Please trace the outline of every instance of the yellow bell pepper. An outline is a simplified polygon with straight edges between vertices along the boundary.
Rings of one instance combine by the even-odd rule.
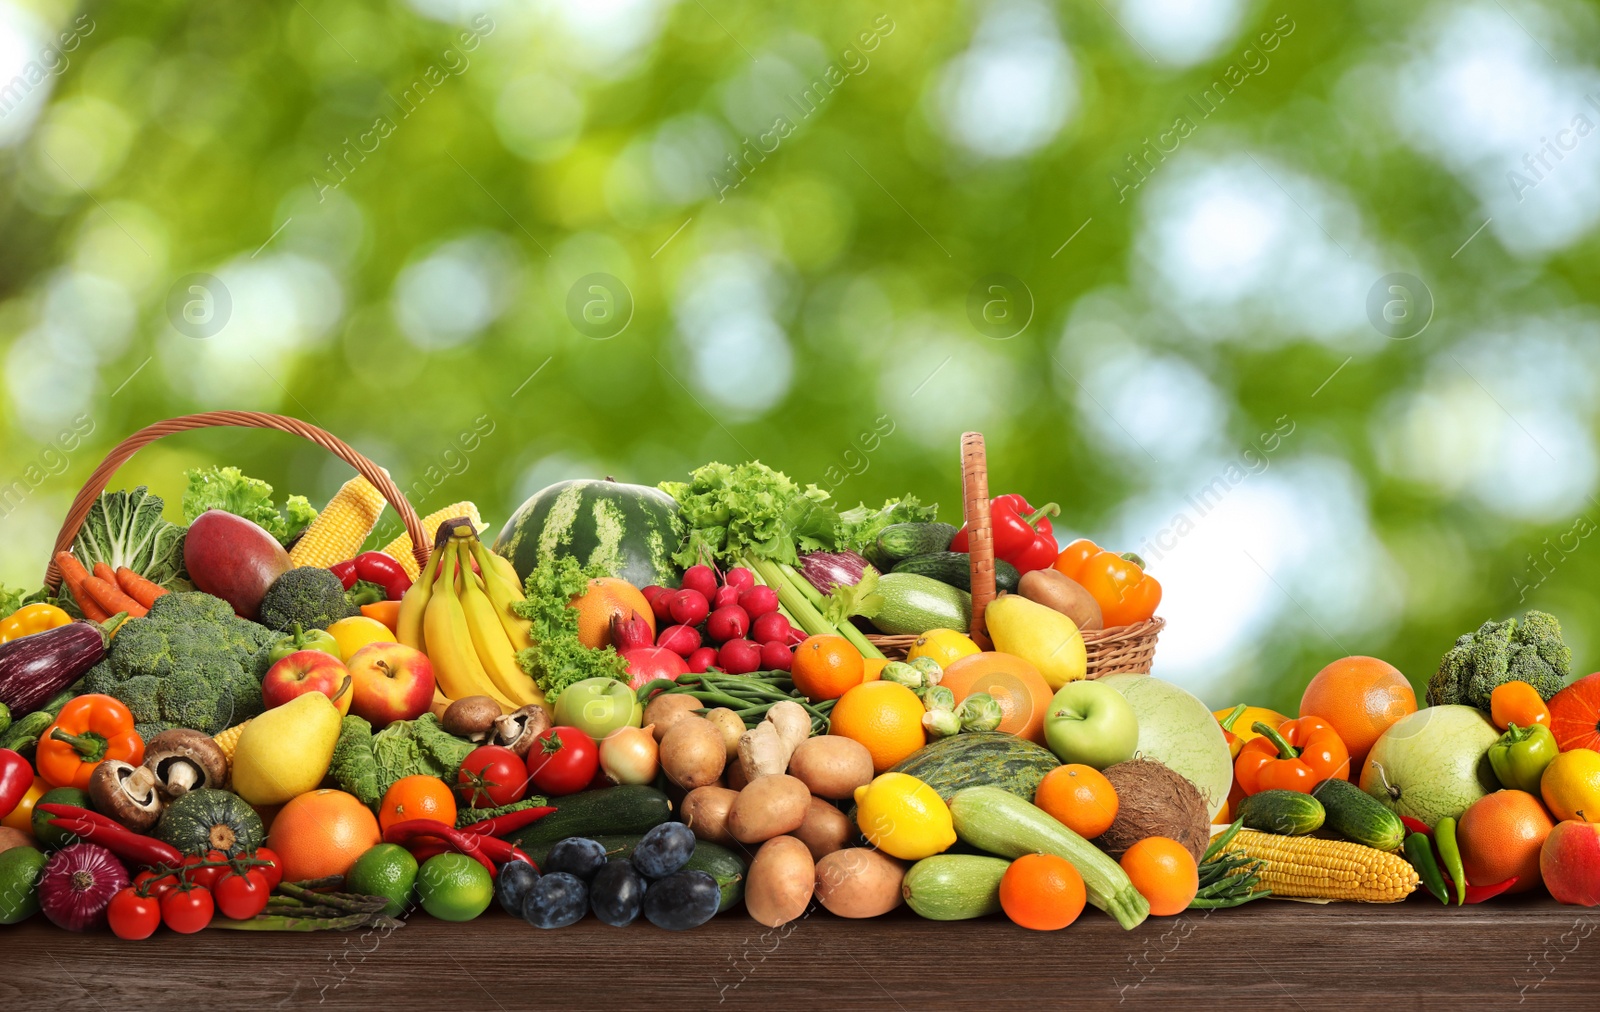
[[[57,606],[45,603],[35,603],[21,608],[0,622],[0,644],[29,635],[72,623],[72,617],[65,611]]]

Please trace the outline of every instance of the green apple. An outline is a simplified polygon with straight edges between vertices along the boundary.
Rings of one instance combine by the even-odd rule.
[[[623,727],[641,725],[643,708],[626,682],[602,676],[598,676],[579,681],[562,690],[554,706],[555,725],[577,727],[598,742],[613,732]]]
[[[293,632],[286,635],[269,649],[268,657],[270,663],[274,664],[293,653],[304,650],[314,650],[329,654],[340,661],[344,660],[339,644],[332,634],[323,629],[302,630],[297,626]]]
[[[1135,752],[1139,735],[1138,719],[1132,707],[1119,691],[1097,681],[1077,680],[1066,683],[1053,697],[1044,720],[1044,732],[1047,745],[1064,764],[1079,763],[1101,770],[1132,758]]]

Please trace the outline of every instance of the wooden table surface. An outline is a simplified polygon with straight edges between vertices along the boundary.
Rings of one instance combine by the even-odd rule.
[[[559,1009],[855,1008],[910,1012],[931,1008],[1028,1009],[1074,1005],[1127,1007],[1243,1003],[1262,1009],[1530,1007],[1600,1009],[1600,911],[1516,898],[1448,910],[1423,897],[1395,905],[1311,905],[1267,900],[1239,909],[1153,920],[1128,933],[1092,908],[1066,931],[1036,934],[996,917],[954,925],[924,921],[903,910],[873,921],[848,921],[820,911],[771,932],[736,912],[686,934],[663,932],[643,923],[616,930],[589,919],[568,930],[539,931],[494,909],[472,924],[444,924],[419,913],[387,936],[351,934],[274,934],[212,930],[188,938],[165,931],[140,944],[58,930],[40,919],[0,931],[0,1008],[120,1012],[141,1008],[249,1010],[322,1006],[328,1009]]]

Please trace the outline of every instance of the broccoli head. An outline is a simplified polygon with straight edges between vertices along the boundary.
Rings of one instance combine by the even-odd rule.
[[[343,718],[341,729],[327,773],[341,788],[369,806],[376,806],[381,799],[378,780],[378,769],[373,751],[371,725],[360,716],[348,715]]]
[[[343,582],[328,569],[312,566],[302,566],[290,570],[274,581],[263,597],[259,613],[262,624],[271,629],[289,631],[296,623],[306,629],[325,629],[335,621],[358,614],[358,610],[347,598]]]
[[[1476,631],[1459,637],[1450,651],[1445,654],[1427,689],[1428,705],[1463,704],[1489,711],[1492,690],[1508,681],[1527,681],[1546,701],[1562,689],[1570,670],[1571,650],[1563,641],[1558,620],[1546,612],[1528,611],[1521,620],[1487,621]]]
[[[266,647],[278,638],[271,630],[236,616],[227,602],[200,592],[176,592],[160,596],[144,617],[127,620],[116,632],[105,660],[90,670],[82,681],[82,691],[104,693],[125,702],[132,712],[140,733],[144,738],[173,727],[186,727],[211,735],[262,711],[260,683],[268,663]]]

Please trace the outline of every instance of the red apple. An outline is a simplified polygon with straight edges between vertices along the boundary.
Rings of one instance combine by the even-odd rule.
[[[376,731],[395,721],[414,719],[429,709],[434,696],[436,680],[432,663],[422,652],[403,644],[391,642],[375,642],[359,648],[347,662],[353,680],[350,711],[370,722]]]
[[[1540,872],[1544,883],[1553,898],[1564,904],[1592,907],[1600,904],[1600,824],[1567,820],[1557,824],[1547,836],[1540,853]]]
[[[270,667],[262,681],[262,695],[265,708],[270,709],[282,705],[306,692],[320,692],[332,699],[341,714],[347,714],[351,709],[352,689],[350,672],[338,658],[320,650],[301,650],[284,657]]]

